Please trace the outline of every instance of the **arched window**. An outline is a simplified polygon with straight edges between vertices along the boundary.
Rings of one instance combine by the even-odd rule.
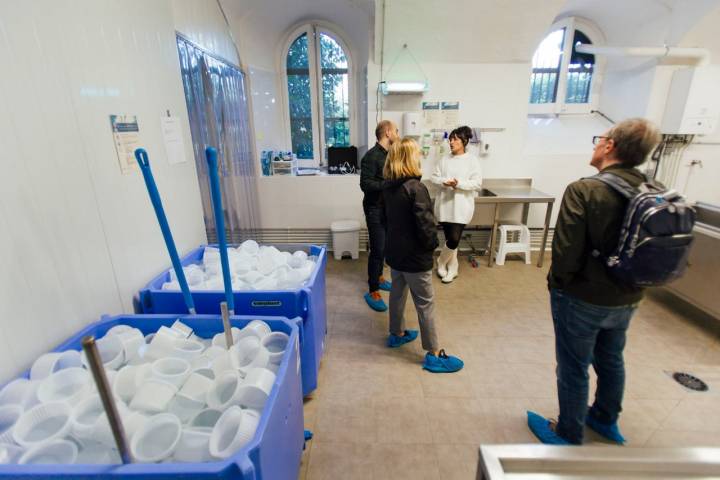
[[[573,37],[571,55],[567,71],[567,85],[566,89],[565,102],[570,103],[589,103],[590,97],[590,89],[595,61],[595,55],[577,52],[575,48],[579,44],[591,44],[590,39],[580,30],[575,29]]]
[[[286,77],[288,114],[292,149],[300,159],[311,160],[320,165],[325,164],[328,146],[351,146],[351,99],[350,95],[351,73],[349,52],[339,36],[328,29],[315,24],[309,24],[296,29],[290,37],[284,60]]]
[[[586,21],[575,18],[566,18],[554,24],[550,32],[539,45],[533,57],[530,87],[530,104],[529,113],[586,113],[595,107],[597,94],[596,85],[599,71],[594,55],[576,51],[576,45],[598,43],[602,41],[602,36],[597,29]]]

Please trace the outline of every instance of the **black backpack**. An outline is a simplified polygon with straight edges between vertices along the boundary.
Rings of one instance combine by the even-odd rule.
[[[693,241],[692,231],[695,221],[696,212],[677,191],[669,190],[656,182],[646,181],[637,188],[633,187],[622,178],[609,172],[604,172],[591,177],[604,183],[629,201],[628,202],[617,247],[607,258],[595,249],[592,256],[601,258],[612,276],[624,284],[638,287],[659,286],[664,285],[682,276],[687,268],[689,252]]]

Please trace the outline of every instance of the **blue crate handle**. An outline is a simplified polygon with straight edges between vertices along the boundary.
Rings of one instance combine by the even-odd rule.
[[[227,249],[227,243],[224,222],[224,216],[218,171],[217,150],[212,147],[207,147],[205,151],[208,165],[210,187],[217,234],[219,247],[226,301],[230,315],[234,315],[234,298],[232,288]]]
[[[184,273],[180,260],[172,235],[157,187],[150,167],[148,155],[145,149],[139,148],[135,150],[134,154],[143,175],[150,199],[156,214],[159,225],[170,256],[173,267],[176,273],[185,303],[190,314],[196,313],[194,304]]]

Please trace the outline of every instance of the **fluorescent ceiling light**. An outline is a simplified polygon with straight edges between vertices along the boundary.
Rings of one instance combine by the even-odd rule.
[[[413,94],[423,93],[428,90],[428,86],[426,82],[415,82],[409,81],[405,82],[393,81],[388,81],[383,83],[382,90],[384,94],[400,93]]]

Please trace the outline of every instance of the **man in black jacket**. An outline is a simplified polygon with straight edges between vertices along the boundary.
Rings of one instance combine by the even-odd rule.
[[[602,262],[602,257],[610,254],[617,245],[627,201],[598,179],[586,178],[569,184],[564,194],[554,233],[551,268],[548,277],[556,342],[557,384],[560,414],[556,423],[528,411],[528,426],[542,442],[552,444],[582,444],[584,425],[611,441],[622,444],[625,440],[617,426],[624,390],[625,375],[623,353],[629,323],[643,295],[642,289],[621,284],[611,277]],[[590,164],[599,171],[616,175],[635,188],[647,179],[636,167],[642,164],[661,139],[656,127],[645,119],[630,119],[616,125],[603,135],[593,137],[594,149]],[[593,405],[588,409],[588,369],[591,363],[597,375],[597,388]]]
[[[374,310],[382,312],[387,310],[387,306],[380,295],[379,290],[391,290],[391,284],[382,277],[384,262],[384,255],[386,228],[385,218],[382,204],[383,170],[388,150],[393,143],[399,138],[397,126],[392,121],[384,120],[377,125],[375,132],[377,143],[363,157],[361,161],[360,187],[364,193],[363,205],[369,237],[368,280],[369,291],[364,297],[369,306]]]

